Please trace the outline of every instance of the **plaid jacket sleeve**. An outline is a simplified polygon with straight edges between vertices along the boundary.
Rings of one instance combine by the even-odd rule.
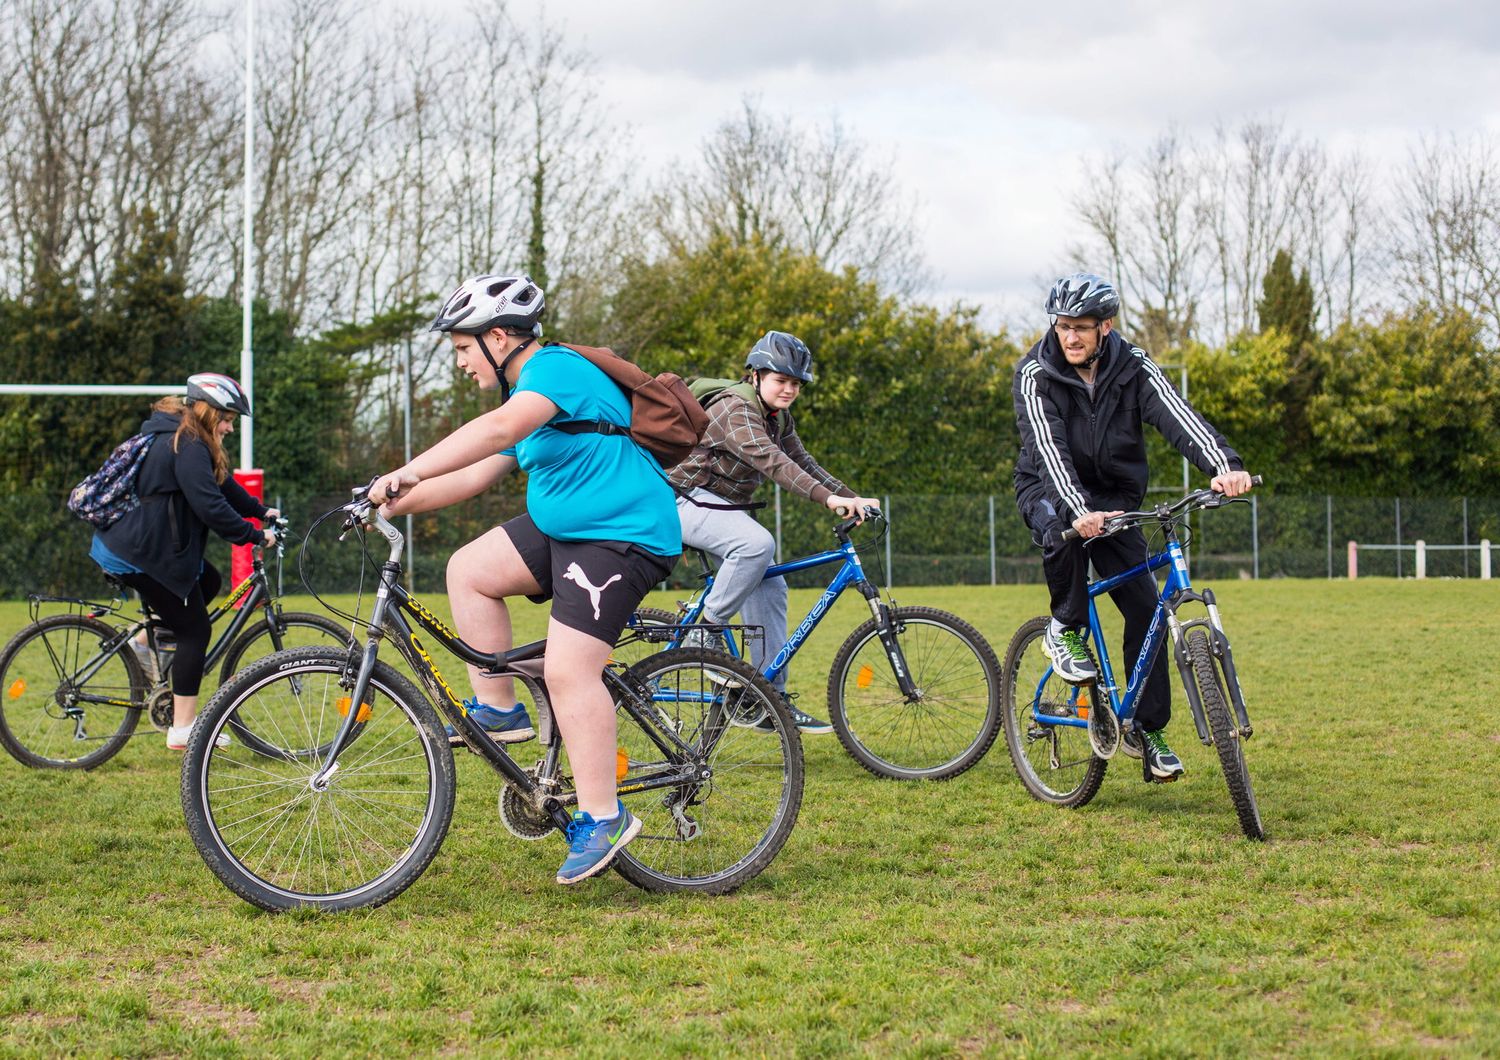
[[[804,447],[795,429],[795,425],[788,415],[787,427],[780,440],[780,447],[798,466],[811,475],[830,491],[831,495],[852,496],[854,491],[820,465]]]

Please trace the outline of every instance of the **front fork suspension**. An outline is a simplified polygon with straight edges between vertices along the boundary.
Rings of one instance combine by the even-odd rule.
[[[1180,594],[1176,602],[1195,601],[1204,604],[1208,617],[1181,621],[1176,617],[1175,608],[1167,617],[1174,644],[1174,658],[1185,688],[1199,739],[1205,745],[1211,744],[1211,736],[1196,678],[1186,651],[1186,630],[1199,625],[1208,631],[1210,650],[1221,668],[1236,720],[1240,739],[1249,739],[1253,734],[1232,654],[1230,643],[1224,631],[1212,589],[1206,589],[1201,593],[1186,591]]]
[[[898,686],[907,702],[915,702],[921,698],[922,692],[913,682],[900,644],[896,636],[896,624],[892,609],[879,595],[873,586],[867,586],[865,595],[876,622],[877,633],[892,667]]]

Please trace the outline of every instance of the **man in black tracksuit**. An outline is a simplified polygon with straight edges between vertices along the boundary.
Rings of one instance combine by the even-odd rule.
[[[1143,423],[1150,423],[1211,479],[1212,488],[1234,497],[1250,489],[1251,479],[1222,435],[1183,399],[1148,355],[1112,330],[1120,299],[1111,284],[1095,275],[1080,273],[1056,281],[1046,305],[1054,325],[1016,366],[1013,394],[1022,449],[1014,472],[1018,509],[1043,551],[1043,567],[1051,594],[1052,622],[1043,640],[1059,677],[1074,683],[1087,683],[1098,677],[1080,634],[1088,619],[1087,574],[1090,561],[1103,578],[1146,560],[1149,551],[1144,535],[1137,527],[1100,537],[1106,518],[1141,507],[1149,481]],[[1167,651],[1159,652],[1138,698],[1135,719],[1141,733],[1127,733],[1126,752],[1144,755],[1148,777],[1155,781],[1174,781],[1184,770],[1162,734],[1171,714]],[[1135,667],[1159,592],[1154,578],[1144,574],[1110,593],[1124,618],[1124,647],[1128,671]],[[1061,534],[1071,526],[1083,540],[1063,541]]]

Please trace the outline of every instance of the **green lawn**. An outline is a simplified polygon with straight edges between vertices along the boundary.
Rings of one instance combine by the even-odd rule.
[[[453,829],[432,868],[403,896],[378,911],[329,916],[264,914],[232,897],[203,867],[182,826],[176,760],[153,732],[91,775],[32,772],[0,756],[0,1054],[397,1055],[481,1051],[658,1055],[891,1053],[903,1055],[1104,1053],[1365,1055],[1500,1054],[1500,873],[1496,866],[1500,679],[1490,665],[1500,626],[1492,582],[1224,582],[1218,589],[1257,732],[1247,751],[1270,841],[1243,841],[1210,750],[1196,743],[1179,688],[1174,738],[1190,772],[1180,784],[1148,788],[1122,759],[1090,807],[1065,812],[1031,801],[1015,779],[1002,738],[979,766],[951,783],[916,786],[876,781],[845,756],[834,736],[807,738],[808,784],[794,836],[766,873],[733,897],[649,897],[613,875],[567,891],[550,882],[563,850],[557,838],[529,844],[511,838],[496,820],[497,778],[465,754]],[[905,589],[898,601],[947,607],[978,625],[1002,656],[1011,631],[1046,605],[1042,588]],[[863,607],[847,600],[828,617],[793,671],[803,707],[819,713],[828,663]],[[0,634],[24,623],[24,604],[0,604]],[[540,631],[542,608],[517,608],[521,637]]]

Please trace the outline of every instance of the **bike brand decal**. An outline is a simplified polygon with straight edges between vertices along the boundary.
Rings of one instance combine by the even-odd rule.
[[[835,598],[826,592],[816,603],[813,608],[799,625],[791,638],[792,642],[799,645],[810,633]]]
[[[422,646],[413,632],[409,638],[413,647],[428,669],[431,675],[452,703],[462,711],[463,705],[441,674],[430,656]],[[466,715],[468,711],[463,711]]]
[[[226,608],[230,607],[243,596],[250,591],[254,584],[254,576],[246,578],[231,594],[219,608],[221,611]]]
[[[450,640],[458,639],[456,634],[451,631],[446,625],[417,600],[408,598],[407,604],[416,616],[434,632]]]

